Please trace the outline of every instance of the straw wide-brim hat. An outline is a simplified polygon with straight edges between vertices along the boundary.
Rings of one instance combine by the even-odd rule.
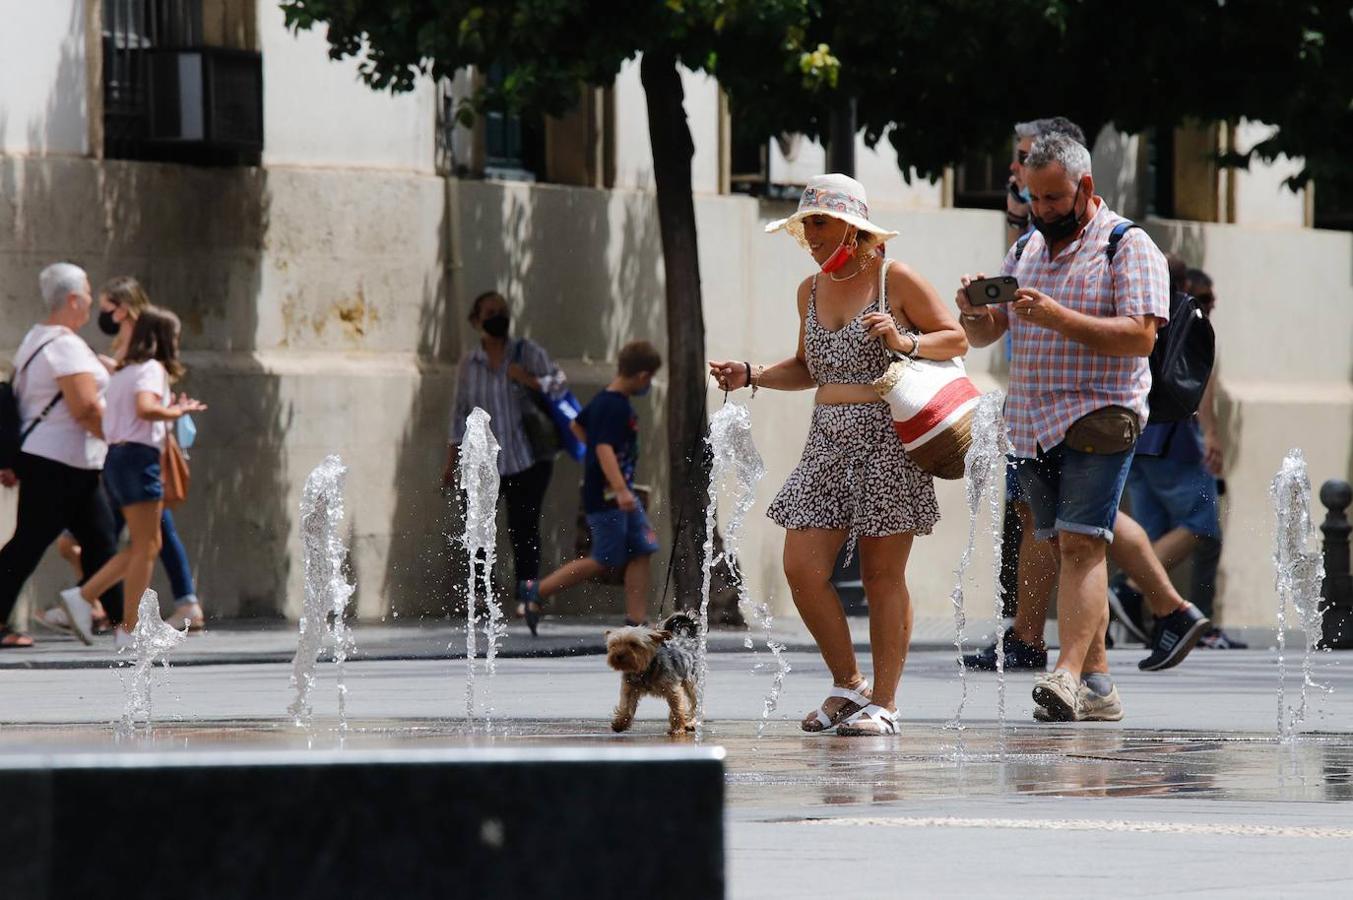
[[[764,227],[767,234],[785,229],[807,250],[808,244],[804,236],[802,220],[811,215],[829,215],[876,237],[881,243],[897,236],[898,232],[883,228],[870,221],[866,193],[862,184],[851,177],[841,174],[824,174],[810,179],[802,194],[797,211],[791,216],[771,222]]]

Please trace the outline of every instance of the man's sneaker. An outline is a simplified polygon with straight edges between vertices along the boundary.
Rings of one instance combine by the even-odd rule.
[[[1192,603],[1187,603],[1184,607],[1156,620],[1150,645],[1152,653],[1137,664],[1141,671],[1159,671],[1173,667],[1183,660],[1193,648],[1210,625],[1210,621]]]
[[[1119,721],[1122,717],[1122,704],[1115,685],[1108,695],[1100,696],[1082,682],[1082,691],[1079,696],[1080,708],[1078,721]],[[1033,715],[1035,720],[1041,722],[1055,721],[1044,707],[1036,706]]]
[[[66,612],[71,630],[80,641],[87,645],[92,645],[93,619],[93,610],[89,603],[84,600],[78,587],[62,590],[59,594],[60,605]]]
[[[1119,622],[1130,637],[1144,645],[1149,645],[1149,640],[1145,630],[1143,614],[1144,606],[1143,594],[1129,586],[1125,577],[1118,576],[1109,584],[1108,599],[1111,619]]]
[[[1202,647],[1212,649],[1248,649],[1248,644],[1227,634],[1219,627],[1213,626],[1203,633],[1198,643]]]
[[[1115,684],[1107,695],[1100,695],[1082,681],[1079,696],[1079,721],[1120,721],[1123,716],[1123,710],[1119,694]]]
[[[1032,693],[1033,701],[1046,712],[1047,718],[1039,721],[1055,721],[1062,722],[1077,721],[1079,717],[1079,701],[1081,685],[1067,670],[1058,669],[1050,673],[1041,674],[1036,680]]]
[[[1004,649],[1004,667],[1005,671],[1026,670],[1046,671],[1047,661],[1047,651],[1018,639],[1012,628],[1006,630],[1002,638]],[[997,647],[993,644],[976,653],[965,655],[963,661],[966,668],[981,671],[997,671]]]
[[[542,614],[543,601],[539,593],[539,584],[537,580],[518,581],[517,590],[517,597],[524,605],[524,617],[527,625],[532,635],[537,635],[538,624]]]

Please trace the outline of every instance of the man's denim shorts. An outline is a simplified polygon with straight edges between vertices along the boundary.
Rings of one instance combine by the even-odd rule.
[[[138,443],[123,443],[109,447],[102,474],[105,489],[116,506],[120,508],[143,502],[160,500],[164,497],[161,475],[161,451],[151,446]]]
[[[1070,532],[1099,537],[1111,544],[1120,499],[1133,457],[1133,449],[1114,454],[1092,454],[1068,448],[1064,442],[1046,452],[1040,450],[1037,458],[1021,460],[1018,470],[1020,486],[1031,509],[1037,540],[1049,540],[1058,532]]]
[[[1138,456],[1133,461],[1126,487],[1131,506],[1132,517],[1140,523],[1153,541],[1177,527],[1182,527],[1201,537],[1220,538],[1217,503],[1216,480],[1198,461],[1184,462],[1164,457]]]
[[[633,511],[614,509],[586,514],[592,542],[591,557],[608,568],[622,568],[631,558],[655,554],[659,549],[656,533],[646,516],[643,505],[639,503]]]
[[[1012,454],[1007,456],[1007,464],[1005,472],[1006,503],[1023,503],[1027,502],[1019,483],[1019,473],[1020,463],[1024,461]]]

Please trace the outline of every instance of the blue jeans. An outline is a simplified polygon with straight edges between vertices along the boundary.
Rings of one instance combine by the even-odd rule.
[[[1049,451],[1039,451],[1035,459],[1022,459],[1018,467],[1019,483],[1032,512],[1037,540],[1050,540],[1057,532],[1072,532],[1100,538],[1110,544],[1120,500],[1133,457],[1133,449],[1113,454],[1092,454],[1068,448],[1064,442]]]

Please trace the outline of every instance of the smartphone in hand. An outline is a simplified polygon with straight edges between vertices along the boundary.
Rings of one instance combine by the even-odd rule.
[[[1019,286],[1016,277],[1006,275],[973,280],[965,289],[968,301],[975,306],[1013,302],[1015,298],[1015,293]]]

